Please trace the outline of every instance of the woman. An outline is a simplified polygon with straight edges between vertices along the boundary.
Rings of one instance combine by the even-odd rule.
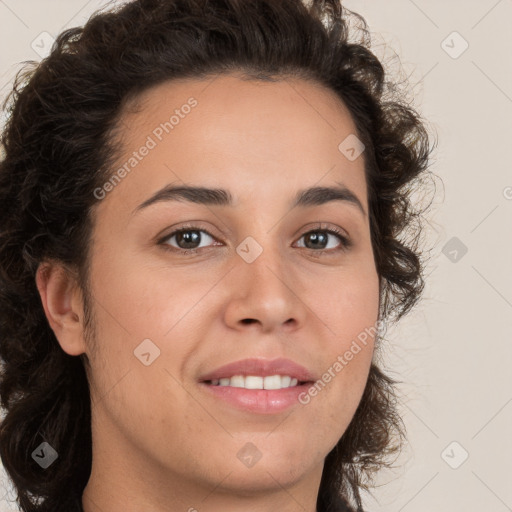
[[[400,237],[419,215],[409,195],[427,171],[430,148],[427,132],[418,114],[392,93],[380,62],[371,52],[363,19],[341,7],[340,1],[138,0],[92,17],[84,27],[63,31],[47,60],[17,76],[2,142],[6,153],[0,168],[1,355],[3,362],[0,396],[6,412],[0,431],[2,462],[14,484],[22,511],[240,511],[315,511],[362,510],[361,490],[399,447],[404,431],[395,408],[394,382],[381,371],[376,361],[385,322],[398,320],[417,302],[423,288],[422,263],[415,238]],[[361,20],[361,41],[349,42],[348,15]]]

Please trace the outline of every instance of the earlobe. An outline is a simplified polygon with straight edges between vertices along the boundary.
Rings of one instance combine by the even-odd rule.
[[[62,263],[44,262],[38,266],[35,279],[47,320],[63,350],[70,355],[79,355],[85,352],[85,345],[83,333],[83,310],[76,278]]]

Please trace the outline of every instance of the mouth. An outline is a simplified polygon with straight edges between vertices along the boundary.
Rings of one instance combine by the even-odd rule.
[[[290,408],[301,404],[300,397],[316,380],[312,373],[304,367],[286,359],[278,359],[273,361],[258,359],[248,359],[224,365],[199,379],[200,388],[211,398],[215,398],[215,404],[222,407],[227,405],[240,411],[261,414],[276,414]]]

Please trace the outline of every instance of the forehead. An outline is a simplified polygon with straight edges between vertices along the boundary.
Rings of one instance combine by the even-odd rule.
[[[168,81],[146,90],[128,103],[123,112],[122,119],[125,135],[136,135],[137,131],[149,132],[161,123],[168,121],[174,116],[172,134],[179,135],[178,125],[192,125],[197,135],[213,137],[229,132],[232,140],[235,135],[241,136],[237,128],[244,128],[244,132],[254,136],[258,133],[263,137],[278,134],[282,137],[302,134],[314,144],[319,138],[327,143],[326,136],[329,131],[335,141],[344,134],[356,133],[356,128],[350,113],[339,96],[332,90],[314,81],[294,78],[283,78],[276,81],[249,80],[235,75],[218,75],[202,79],[186,79]],[[195,103],[194,108],[188,108],[187,103]]]
[[[356,128],[349,111],[335,92],[315,82],[288,78],[273,82],[246,80],[234,75],[220,75],[198,80],[168,81],[146,91],[126,106],[121,117],[120,130],[123,152],[115,166],[125,165],[142,146],[152,147],[136,163],[111,196],[120,195],[121,188],[139,202],[156,189],[172,182],[230,189],[235,198],[250,198],[257,195],[276,199],[285,192],[289,195],[306,186],[329,186],[341,181],[364,201],[366,197],[363,156],[354,160],[348,159],[339,147],[344,140],[355,135]]]

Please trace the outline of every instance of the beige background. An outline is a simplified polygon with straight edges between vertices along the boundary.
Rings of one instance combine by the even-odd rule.
[[[346,6],[364,15],[374,36],[375,50],[379,56],[399,55],[415,105],[430,122],[430,129],[438,134],[439,143],[432,169],[442,180],[429,219],[427,242],[433,246],[424,297],[414,312],[388,333],[387,363],[393,376],[402,380],[403,414],[410,443],[396,462],[396,470],[383,472],[378,480],[382,485],[365,502],[367,512],[512,511],[512,376],[512,272],[512,178],[510,152],[512,132],[512,0],[449,1],[403,0],[374,1],[346,0]],[[0,99],[6,95],[19,61],[38,58],[47,51],[49,34],[54,37],[65,28],[82,24],[93,11],[106,4],[100,0],[0,0]],[[0,512],[15,510],[12,489],[3,471],[0,482]]]

